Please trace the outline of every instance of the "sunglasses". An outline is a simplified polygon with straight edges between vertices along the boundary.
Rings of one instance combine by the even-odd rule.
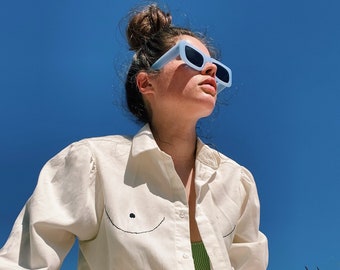
[[[216,75],[217,93],[221,92],[225,88],[231,86],[232,82],[232,74],[231,69],[215,59],[208,56],[202,52],[198,49],[192,46],[191,44],[184,40],[180,40],[176,45],[169,50],[156,61],[151,67],[152,69],[157,70],[161,69],[167,63],[175,58],[179,55],[182,60],[190,67],[198,71],[202,71],[204,67],[208,62],[215,64],[217,68]]]

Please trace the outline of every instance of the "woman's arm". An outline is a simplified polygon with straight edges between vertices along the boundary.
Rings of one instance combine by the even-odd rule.
[[[59,269],[65,257],[74,243],[75,237],[84,240],[93,238],[97,233],[100,214],[98,205],[98,199],[96,185],[96,169],[95,162],[89,149],[85,142],[78,142],[66,148],[45,164],[41,172],[36,189],[20,213],[14,225],[11,233],[5,245],[0,251],[0,269]]]
[[[264,234],[259,231],[260,211],[260,205],[256,186],[253,177],[249,171],[243,168],[242,175],[242,191],[246,194],[244,202],[242,206],[242,214],[236,226],[236,230],[229,254],[231,263],[235,270],[266,270],[268,263],[268,244],[267,239]]]

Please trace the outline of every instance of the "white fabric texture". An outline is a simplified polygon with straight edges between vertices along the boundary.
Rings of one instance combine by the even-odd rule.
[[[46,163],[41,172],[36,189],[17,218],[7,242],[0,251],[0,269],[59,269],[64,259],[77,237],[80,245],[78,269],[85,270],[89,269],[100,270],[194,269],[190,240],[188,204],[184,187],[175,170],[171,157],[158,148],[147,124],[133,138],[120,136],[111,136],[87,139],[71,144]],[[214,150],[198,139],[195,169],[195,185],[197,197],[196,220],[202,239],[210,259],[211,270],[261,270],[267,268],[268,258],[268,248],[267,239],[259,230],[259,201],[255,183],[250,172],[229,158]]]

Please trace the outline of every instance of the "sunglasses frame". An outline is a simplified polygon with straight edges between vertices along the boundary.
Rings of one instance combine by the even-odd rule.
[[[225,82],[221,80],[216,76],[215,77],[217,85],[217,93],[221,92],[225,88],[231,86],[232,82],[232,72],[230,68],[223,64],[219,61],[213,58],[208,56],[204,53],[185,40],[180,40],[178,43],[161,56],[150,68],[154,70],[159,70],[166,64],[175,58],[179,55],[182,60],[190,67],[200,72],[208,62],[212,63],[225,69],[228,73],[229,77],[229,81]],[[185,50],[186,45],[187,46],[199,53],[202,56],[203,60],[202,66],[198,66],[194,64],[187,58]]]

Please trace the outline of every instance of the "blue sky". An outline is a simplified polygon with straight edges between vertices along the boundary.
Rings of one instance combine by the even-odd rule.
[[[271,0],[181,1],[169,0],[160,4],[167,4],[173,15],[174,23],[207,32],[222,53],[222,61],[233,69],[233,87],[219,95],[219,105],[211,120],[203,120],[203,140],[214,145],[222,152],[251,170],[256,179],[261,200],[261,228],[270,240],[270,270],[297,269],[340,269],[339,241],[340,205],[338,200],[340,184],[340,80],[340,35],[339,2],[335,0]],[[122,103],[123,93],[123,73],[131,56],[124,39],[123,32],[119,27],[128,11],[142,1],[86,0],[32,0],[6,0],[0,4],[1,45],[0,56],[0,117],[1,121],[0,144],[1,187],[0,194],[0,247],[5,242],[17,215],[34,189],[39,172],[44,163],[69,143],[83,138],[111,134],[133,134],[139,129],[124,110]],[[62,269],[76,269],[76,253],[73,249]]]

